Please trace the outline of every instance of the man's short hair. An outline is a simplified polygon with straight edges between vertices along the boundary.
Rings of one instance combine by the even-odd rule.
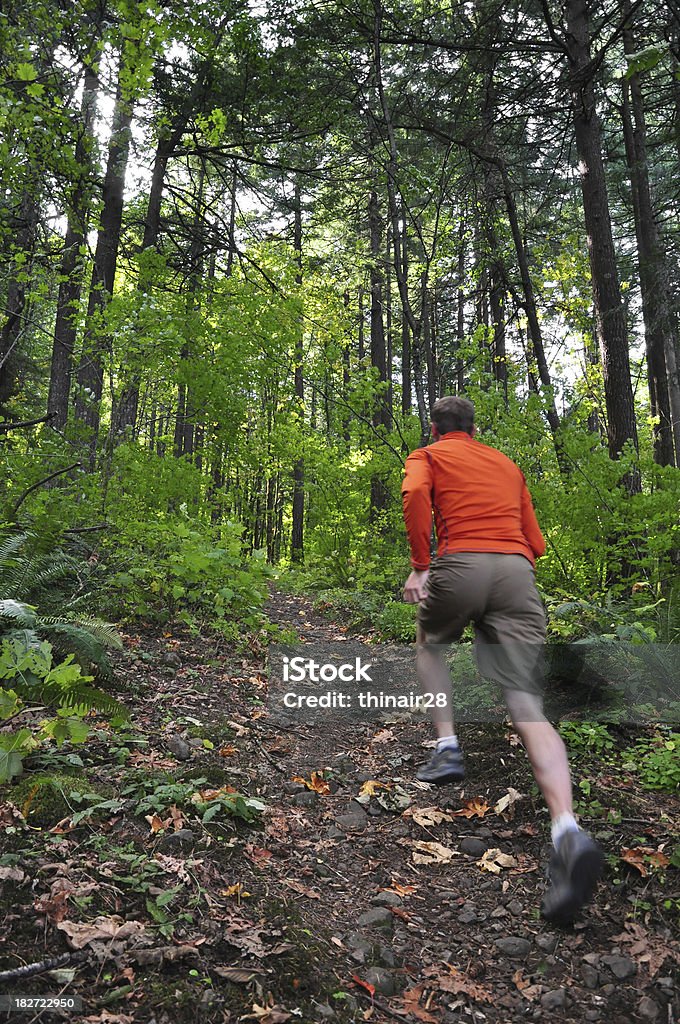
[[[469,400],[459,396],[445,396],[438,399],[434,404],[431,411],[431,419],[436,425],[440,434],[444,434],[455,431],[462,431],[472,435],[474,420],[474,404]]]

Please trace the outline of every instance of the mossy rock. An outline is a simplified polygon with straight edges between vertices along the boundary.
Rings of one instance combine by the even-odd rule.
[[[33,775],[27,773],[18,784],[9,789],[8,797],[23,813],[29,824],[40,827],[50,827],[79,809],[80,805],[74,805],[69,796],[70,792],[87,793],[96,793],[103,798],[111,797],[112,790],[93,783],[84,775],[69,775],[61,773],[42,773]]]

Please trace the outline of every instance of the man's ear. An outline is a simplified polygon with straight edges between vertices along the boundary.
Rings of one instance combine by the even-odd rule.
[[[435,441],[439,439],[440,433],[436,424],[432,421],[430,425],[431,434]]]

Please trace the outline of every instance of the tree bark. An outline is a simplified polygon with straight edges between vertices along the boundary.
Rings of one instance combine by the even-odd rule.
[[[103,203],[91,282],[83,346],[78,371],[78,393],[76,401],[76,417],[86,428],[89,469],[94,469],[100,418],[100,407],[103,390],[104,360],[107,347],[107,339],[102,319],[107,304],[113,292],[122,223],[125,178],[130,142],[130,129],[133,113],[131,104],[124,98],[121,80],[124,67],[121,59],[109,151],[103,189]]]
[[[294,462],[293,471],[292,521],[291,534],[291,560],[300,564],[304,558],[304,484],[305,480],[304,461],[302,456]],[[302,263],[302,216],[301,193],[299,184],[296,180],[294,198],[294,250],[297,267],[296,274],[296,284],[298,288],[298,299],[302,301],[303,268]],[[304,418],[303,337],[303,321],[300,315],[293,356],[294,362],[294,391],[298,415]]]
[[[20,365],[19,344],[23,329],[30,287],[30,270],[39,216],[36,181],[35,192],[27,189],[23,194],[15,220],[15,250],[16,256],[7,289],[4,316],[0,330],[0,414],[11,418],[7,405],[15,392]]]
[[[75,156],[79,178],[75,184],[69,211],[61,265],[47,407],[52,425],[57,429],[63,428],[67,422],[73,370],[73,358],[77,334],[81,294],[85,267],[82,251],[86,243],[90,212],[91,197],[88,179],[92,174],[93,125],[96,113],[98,78],[92,67],[86,66],[85,71],[81,109],[82,125],[75,146]]]
[[[577,151],[579,158],[585,225],[587,231],[595,314],[603,363],[609,451],[612,458],[616,459],[629,441],[637,448],[638,441],[631,379],[626,318],[621,296],[613,239],[609,204],[602,152],[601,128],[596,108],[596,99],[592,76],[588,7],[585,0],[566,0],[567,31],[565,38],[570,64],[570,85]],[[635,473],[625,481],[630,492],[640,491],[640,475]]]

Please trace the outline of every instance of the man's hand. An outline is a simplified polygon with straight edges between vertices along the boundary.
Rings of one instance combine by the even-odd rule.
[[[425,598],[427,581],[429,576],[429,570],[416,570],[414,569],[409,576],[405,584],[403,594],[404,601],[408,603],[418,603]]]

